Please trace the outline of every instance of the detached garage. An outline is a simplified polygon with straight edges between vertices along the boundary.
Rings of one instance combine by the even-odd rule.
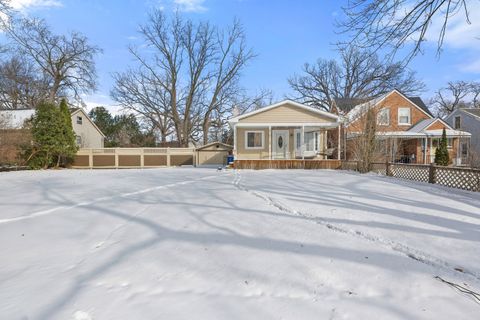
[[[205,145],[196,149],[197,157],[196,155],[197,162],[197,166],[222,166],[227,164],[227,156],[233,151],[233,146],[229,145],[219,142],[214,142]]]

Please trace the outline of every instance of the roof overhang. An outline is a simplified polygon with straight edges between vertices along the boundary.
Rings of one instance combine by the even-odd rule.
[[[371,108],[376,106],[386,99],[389,96],[394,93],[398,94],[408,101],[413,105],[419,110],[430,118],[434,118],[426,112],[419,106],[398,90],[395,89],[387,93],[369,101],[358,105],[354,107],[351,111],[347,113],[346,118],[346,126],[352,123],[356,120],[360,118],[363,114]]]
[[[71,116],[73,116],[79,112],[83,114],[86,118],[93,126],[103,137],[104,138],[106,138],[105,134],[102,132],[94,122],[83,109],[84,108],[79,108],[71,112]]]
[[[339,127],[341,123],[339,122],[335,122],[313,123],[284,123],[278,122],[280,123],[234,123],[233,125],[238,128],[255,128],[262,127],[266,128],[271,127],[295,127],[299,128],[304,127],[308,127],[331,128],[335,128]]]
[[[438,137],[442,137],[442,130],[428,130],[430,131],[422,132],[396,131],[392,132],[377,132],[376,135],[379,139],[394,138],[421,138]],[[446,130],[446,136],[449,138],[470,138],[471,134],[467,132],[454,130]],[[347,133],[347,138],[353,138],[358,136],[363,133],[357,132],[353,132],[348,134]]]
[[[331,113],[314,108],[310,106],[306,105],[287,99],[277,103],[264,107],[254,111],[243,114],[233,118],[229,119],[228,122],[232,125],[239,122],[240,120],[254,115],[260,113],[279,107],[286,104],[292,105],[296,107],[322,116],[327,117],[338,122],[340,117]]]

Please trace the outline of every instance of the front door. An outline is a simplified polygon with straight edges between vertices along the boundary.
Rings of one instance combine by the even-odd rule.
[[[272,133],[272,142],[273,144],[272,149],[272,153],[273,159],[288,159],[289,157],[289,131],[287,130],[273,130]]]

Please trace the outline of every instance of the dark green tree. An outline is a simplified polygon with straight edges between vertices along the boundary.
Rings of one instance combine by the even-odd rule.
[[[104,134],[107,138],[107,140],[111,140],[111,137],[114,130],[113,126],[114,122],[112,115],[110,113],[105,107],[100,106],[92,109],[88,114],[90,118]]]
[[[449,162],[449,156],[447,142],[446,131],[444,127],[442,134],[442,137],[440,141],[440,145],[438,147],[435,152],[435,164],[443,166],[448,166]]]
[[[76,140],[75,135],[72,124],[71,116],[66,99],[62,99],[60,106],[60,115],[63,121],[63,133],[62,150],[58,155],[57,164],[58,167],[62,160],[65,164],[71,163],[78,149],[76,145]]]
[[[51,103],[43,102],[38,105],[32,121],[32,136],[34,144],[32,155],[28,160],[34,162],[41,167],[46,168],[53,164],[55,157],[63,153],[64,145],[64,134],[65,122],[59,108]]]

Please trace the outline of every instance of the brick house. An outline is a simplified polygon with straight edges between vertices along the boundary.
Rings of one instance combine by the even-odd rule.
[[[465,154],[471,134],[464,131],[456,130],[443,120],[434,117],[419,97],[407,97],[398,90],[394,90],[377,98],[356,105],[346,114],[345,125],[346,150],[345,154],[346,160],[355,160],[354,148],[356,139],[363,133],[366,123],[366,116],[369,110],[373,111],[376,123],[376,139],[379,146],[374,160],[381,161],[427,164],[432,163],[435,157],[435,152],[440,143],[443,130],[446,129],[450,159],[452,164],[457,165],[465,164],[466,160]]]

